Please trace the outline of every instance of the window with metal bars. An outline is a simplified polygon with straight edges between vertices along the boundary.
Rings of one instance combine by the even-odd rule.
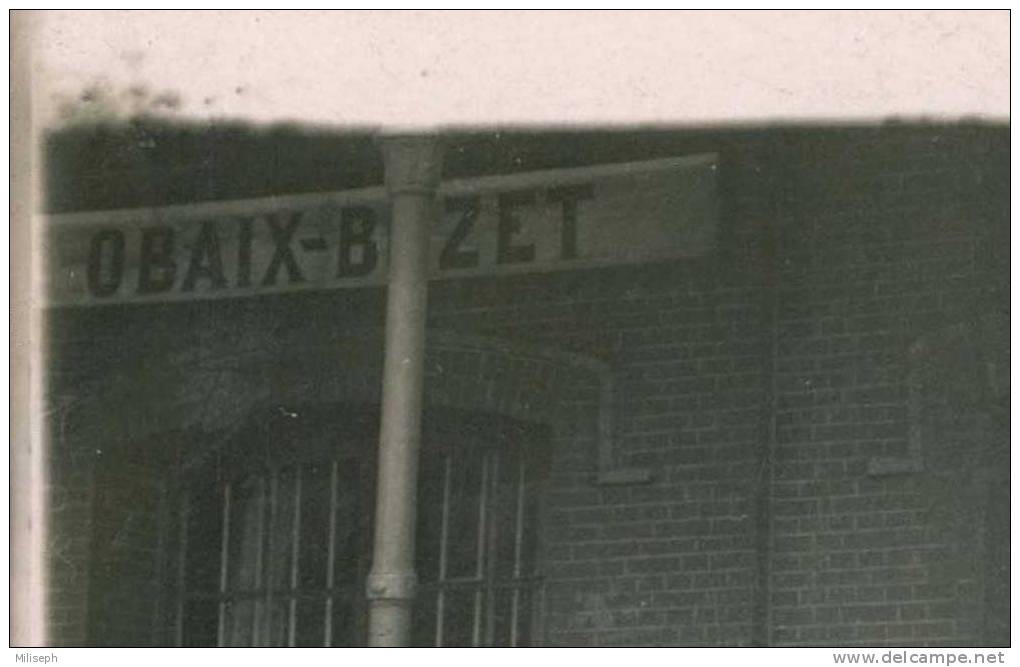
[[[177,572],[176,640],[182,645],[261,646],[363,646],[367,619],[364,589],[371,553],[375,440],[363,414],[359,426],[334,418],[321,419],[310,410],[299,411],[291,424],[278,418],[254,427],[222,449],[216,463],[189,477],[181,496]],[[417,513],[416,566],[419,582],[414,614],[413,643],[426,646],[519,646],[533,643],[542,606],[537,537],[541,462],[538,429],[505,419],[444,413],[427,418],[420,464]],[[329,446],[339,432],[348,435],[346,446]]]
[[[533,481],[526,456],[497,449],[461,455],[455,452],[433,457],[422,468],[417,549],[417,572],[420,583],[414,622],[414,644],[425,646],[518,646],[531,644],[540,601],[535,598],[541,593],[537,574],[535,528],[538,522]]]

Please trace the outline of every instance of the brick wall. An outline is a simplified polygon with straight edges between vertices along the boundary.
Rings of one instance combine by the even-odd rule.
[[[544,642],[555,645],[952,644],[980,642],[983,582],[961,570],[961,564],[982,565],[950,507],[982,508],[974,483],[943,475],[929,463],[912,472],[875,472],[874,459],[908,457],[911,431],[909,349],[920,338],[958,322],[997,313],[1008,318],[1008,152],[1004,130],[908,127],[677,133],[560,138],[558,159],[527,137],[496,154],[523,169],[713,150],[721,152],[721,234],[719,251],[704,260],[570,273],[436,283],[430,294],[430,327],[591,355],[612,365],[617,383],[615,452],[620,465],[648,467],[654,472],[649,484],[602,486],[596,482],[595,391],[578,391],[564,398],[554,429],[551,475],[544,491],[543,564],[547,579]],[[380,326],[382,295],[376,290],[167,309],[119,309],[115,317],[65,314],[55,334],[84,344],[83,353],[66,347],[65,359],[107,357],[114,366],[160,357],[224,331],[257,327],[269,332],[326,329],[336,325],[307,313],[343,313],[344,327]],[[958,422],[959,441],[993,437],[979,408],[975,418]]]
[[[510,287],[482,282],[436,290],[434,322],[582,350],[612,360],[620,381],[618,445],[629,463],[654,467],[655,479],[647,486],[600,488],[591,483],[590,440],[569,436],[557,443],[557,478],[548,498],[549,643],[590,645],[749,644],[759,635],[769,644],[961,644],[993,641],[981,632],[979,581],[962,564],[980,565],[978,555],[959,556],[966,534],[950,534],[930,509],[933,503],[962,505],[970,494],[933,481],[939,474],[929,468],[914,474],[869,474],[870,460],[907,455],[907,350],[916,339],[951,324],[1007,311],[1008,263],[992,253],[1006,243],[1005,148],[993,139],[906,132],[899,136],[877,132],[853,142],[793,134],[763,148],[723,150],[724,239],[720,254],[706,264],[577,275]],[[772,270],[767,228],[771,217],[778,241]],[[771,477],[765,500],[755,493],[766,469]],[[956,448],[983,432],[963,427]],[[754,610],[760,586],[768,597],[764,612]],[[765,566],[754,531],[765,530]]]
[[[774,481],[773,641],[798,644],[981,644],[979,618],[966,608],[975,595],[965,574],[939,575],[938,568],[958,547],[937,536],[932,503],[962,502],[962,496],[946,497],[950,490],[932,491],[932,466],[912,475],[868,475],[868,461],[874,457],[903,455],[908,446],[908,350],[916,340],[953,324],[1008,311],[1008,272],[1002,260],[989,254],[989,245],[1006,244],[1005,147],[992,141],[972,145],[936,133],[890,142],[880,138],[852,145],[813,145],[805,159],[788,162],[781,210],[783,218],[779,296],[780,350],[777,368],[778,427]],[[960,458],[979,433],[972,431],[954,444]]]
[[[162,527],[169,524],[164,485],[168,480],[164,477],[155,457],[139,460],[110,451],[106,460],[96,460],[97,471],[92,536],[92,566],[90,574],[89,644],[104,646],[141,646],[160,644],[164,634],[159,626],[161,594],[165,587],[163,565],[166,560],[161,544],[170,536],[162,534]]]
[[[653,481],[648,485],[601,487],[595,483],[594,438],[584,418],[560,423],[554,448],[553,474],[546,498],[544,565],[547,578],[546,642],[570,645],[739,644],[749,642],[755,558],[752,527],[753,465],[762,391],[758,291],[743,275],[721,286],[692,267],[660,267],[649,271],[581,274],[558,280],[539,279],[514,291],[497,284],[464,286],[464,298],[487,302],[486,307],[457,308],[456,296],[437,289],[432,320],[439,326],[477,327],[481,332],[583,351],[609,360],[617,375],[616,446],[621,465],[654,467]],[[580,416],[594,409],[593,399],[576,406]]]
[[[88,634],[87,620],[90,568],[92,505],[94,489],[92,459],[88,452],[73,449],[67,433],[69,407],[63,406],[54,411],[47,429],[51,435],[50,456],[50,488],[48,496],[50,507],[47,547],[51,563],[48,595],[50,636],[56,646],[86,646]]]

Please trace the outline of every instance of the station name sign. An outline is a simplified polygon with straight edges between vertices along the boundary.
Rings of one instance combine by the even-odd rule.
[[[44,238],[47,267],[42,297],[49,306],[78,306],[191,300],[385,284],[387,275],[389,211],[386,189],[377,187],[339,192],[165,207],[48,216]],[[713,246],[716,228],[716,155],[697,156],[444,182],[438,193],[430,242],[432,279],[575,269],[704,255]]]

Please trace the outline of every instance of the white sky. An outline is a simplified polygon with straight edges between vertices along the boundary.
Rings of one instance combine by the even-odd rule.
[[[34,101],[42,119],[52,118],[51,102],[57,94],[73,95],[100,78],[118,91],[140,83],[157,92],[170,88],[182,96],[182,115],[236,117],[258,122],[290,120],[329,124],[428,125],[516,123],[753,122],[777,120],[873,120],[887,117],[952,119],[967,116],[1007,119],[1009,111],[1009,13],[1005,10],[974,12],[676,12],[450,12],[188,11],[45,12],[36,16]]]

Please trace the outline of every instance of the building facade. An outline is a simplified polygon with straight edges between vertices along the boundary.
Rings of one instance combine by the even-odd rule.
[[[445,136],[444,180],[716,155],[712,244],[694,256],[526,273],[474,275],[429,283],[422,447],[418,495],[414,643],[426,645],[666,646],[767,645],[1001,645],[1009,643],[1009,129],[998,125],[886,125],[863,127],[783,127],[628,131],[462,133]],[[386,287],[366,286],[222,298],[47,308],[47,423],[51,460],[50,614],[53,643],[67,645],[363,645],[366,578],[370,564]],[[290,129],[192,128],[138,123],[126,128],[70,129],[47,143],[50,214],[131,209],[363,188],[383,183],[379,151],[368,134],[328,135]],[[216,282],[215,264],[201,261],[194,279]],[[282,255],[273,271],[293,278],[295,267]]]

